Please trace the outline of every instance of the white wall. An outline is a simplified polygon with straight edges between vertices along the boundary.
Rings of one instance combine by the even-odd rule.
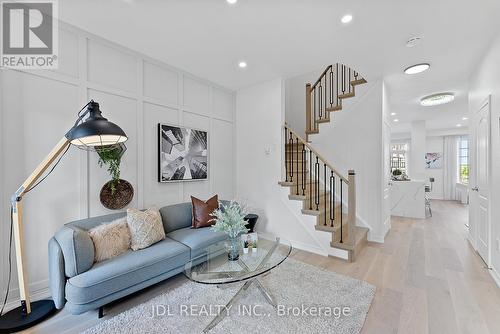
[[[411,147],[409,157],[409,162],[410,168],[408,169],[409,173],[409,177],[416,180],[425,180],[425,170],[426,166],[425,162],[426,138],[426,134],[425,121],[414,121],[411,125]]]
[[[480,106],[487,98],[491,93],[491,149],[490,154],[491,158],[490,175],[490,208],[492,252],[491,255],[491,265],[498,284],[500,284],[500,251],[496,247],[497,240],[500,239],[500,206],[497,204],[500,203],[500,97],[500,79],[499,75],[500,71],[500,36],[491,45],[483,60],[478,64],[477,69],[471,78],[470,84],[469,105],[469,120],[477,112]],[[474,184],[474,171],[471,169],[471,185]],[[474,159],[475,151],[471,150],[471,159]],[[470,147],[474,148],[474,142],[473,140]]]
[[[425,168],[425,179],[426,183],[432,176],[435,180],[433,184],[433,190],[429,194],[430,199],[437,199],[442,200],[444,195],[444,183],[443,185],[444,177],[444,168],[437,169],[429,169]],[[426,142],[426,153],[431,153],[438,152],[442,154],[443,164],[443,168],[444,166],[444,159],[446,159],[443,154],[444,152],[444,137],[440,136],[434,137],[427,137]]]
[[[290,78],[285,80],[286,99],[285,110],[286,110],[285,119],[288,125],[305,139],[306,123],[306,84],[309,83],[313,84],[319,77],[324,69],[321,69],[316,71],[311,72]]]
[[[259,215],[257,230],[284,238],[292,242],[295,247],[316,251],[318,247],[316,241],[308,235],[297,218],[288,207],[290,201],[282,194],[289,189],[282,188],[278,183],[282,178],[282,152],[281,148],[282,140],[282,128],[284,121],[284,84],[280,78],[272,81],[246,88],[238,91],[236,101],[236,138],[238,150],[236,154],[237,160],[237,185],[238,199],[243,201]],[[270,154],[265,154],[268,149]]]
[[[60,68],[56,71],[23,71],[6,70],[0,71],[1,78],[0,149],[1,156],[0,171],[1,228],[2,288],[5,288],[7,275],[8,199],[34,168],[73,124],[78,110],[91,98],[99,102],[104,116],[121,126],[128,135],[127,150],[122,161],[122,177],[132,183],[136,193],[130,206],[142,208],[152,205],[160,206],[189,200],[190,194],[204,199],[217,192],[221,198],[232,199],[235,193],[235,155],[234,126],[235,94],[231,91],[65,24],[60,24]],[[36,296],[46,294],[48,271],[47,244],[50,237],[65,223],[75,219],[109,213],[99,202],[99,189],[110,178],[106,170],[98,167],[95,153],[88,154],[72,147],[53,174],[42,184],[25,197],[26,257],[28,261],[30,288]],[[159,122],[183,125],[209,131],[210,152],[209,180],[161,184],[157,182],[157,126]],[[17,296],[17,280],[14,269],[11,300]]]

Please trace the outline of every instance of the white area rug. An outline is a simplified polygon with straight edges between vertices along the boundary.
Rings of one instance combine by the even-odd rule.
[[[365,282],[314,267],[288,258],[284,263],[260,280],[270,291],[278,304],[277,310],[268,304],[254,283],[243,294],[229,311],[229,315],[210,331],[210,333],[289,333],[360,333],[375,292],[375,287]],[[164,293],[140,305],[134,307],[85,331],[86,334],[119,333],[177,333],[188,334],[201,333],[214,317],[239,289],[243,283],[237,283],[219,287],[186,281],[182,285]]]

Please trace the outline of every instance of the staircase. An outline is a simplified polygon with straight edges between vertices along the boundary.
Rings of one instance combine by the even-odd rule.
[[[367,82],[357,72],[344,65],[338,64],[328,66],[314,85],[306,84],[306,139],[304,139],[287,125],[284,126],[284,179],[279,184],[290,189],[289,200],[302,201],[302,214],[316,217],[315,229],[320,233],[331,233],[330,247],[345,250],[347,254],[347,260],[352,263],[367,241],[367,228],[356,226],[356,207],[355,174],[354,170],[349,170],[347,178],[340,173],[325,159],[315,150],[309,140],[309,136],[318,133],[320,124],[330,122],[330,113],[342,110],[342,100],[355,97],[355,86]]]

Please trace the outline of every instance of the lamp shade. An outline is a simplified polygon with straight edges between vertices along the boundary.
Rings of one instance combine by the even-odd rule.
[[[113,145],[125,142],[128,139],[124,131],[117,125],[109,121],[103,117],[99,108],[99,104],[93,101],[91,101],[88,106],[89,117],[81,123],[73,127],[66,135],[66,136],[74,146],[97,147]]]

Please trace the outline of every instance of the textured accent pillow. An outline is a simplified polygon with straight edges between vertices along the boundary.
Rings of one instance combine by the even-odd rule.
[[[129,229],[127,223],[126,218],[121,218],[109,223],[102,224],[89,230],[88,233],[94,244],[94,262],[100,262],[119,255],[126,251],[130,248],[130,241],[131,239]]]
[[[192,196],[191,195],[192,205],[192,228],[199,228],[206,227],[210,226],[214,224],[213,217],[209,215],[219,207],[218,194],[209,199],[205,202]]]
[[[153,207],[145,211],[141,211],[136,209],[127,209],[127,222],[130,230],[131,238],[131,249],[135,251],[148,247],[153,244],[166,238],[160,213],[157,208]]]

